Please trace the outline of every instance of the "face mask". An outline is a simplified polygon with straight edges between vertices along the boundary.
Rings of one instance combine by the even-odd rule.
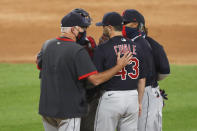
[[[86,45],[88,41],[86,39],[86,31],[82,32],[79,32],[79,33],[76,38],[76,42],[81,45]]]
[[[132,28],[124,26],[123,27],[122,34],[124,35],[122,36],[132,39],[137,36],[141,35],[141,33],[136,29],[138,28]]]

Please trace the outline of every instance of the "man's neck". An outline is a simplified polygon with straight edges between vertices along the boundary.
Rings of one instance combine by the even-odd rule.
[[[66,33],[62,33],[61,35],[62,37],[66,37],[72,39],[74,41],[76,41],[76,37],[72,34]]]
[[[115,36],[122,36],[122,32],[120,31],[115,31],[111,33],[110,38],[114,37]]]

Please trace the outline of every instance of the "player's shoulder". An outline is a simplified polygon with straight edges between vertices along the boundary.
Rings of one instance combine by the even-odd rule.
[[[139,37],[138,41],[139,39],[139,42],[146,43],[146,44],[149,43],[148,40],[147,40],[143,37]]]
[[[110,43],[112,43],[111,39],[110,39],[108,40],[107,40],[104,42],[100,44],[95,48],[99,49],[104,49],[110,45]]]
[[[141,36],[137,38],[133,41],[136,43],[142,44],[142,45],[148,42],[147,41],[144,37],[143,37]]]
[[[43,43],[42,48],[44,50],[49,46],[53,44],[57,43],[57,39],[56,38],[52,38],[52,39],[47,40]]]
[[[76,42],[76,41],[71,40],[73,39],[65,38],[58,37],[53,39],[52,38],[51,42],[56,44],[57,46],[61,46],[61,47],[66,49],[74,53],[75,52],[80,51],[78,50],[84,49],[84,47],[77,43]]]
[[[117,35],[119,36],[115,36],[111,38],[111,42],[116,43],[120,43],[131,42],[132,43],[131,39],[125,37],[121,35]]]
[[[143,37],[138,37],[134,42],[140,47],[144,49],[142,50],[149,50],[150,51],[151,50],[151,46],[149,42]]]
[[[145,38],[151,45],[152,46],[159,48],[163,48],[163,47],[159,42],[155,40],[151,37],[150,36],[146,36]]]
[[[75,53],[83,51],[87,52],[87,51],[84,47],[79,44],[75,42],[74,42],[70,45],[73,47],[71,47],[73,51],[73,54],[75,51]]]
[[[122,45],[126,44],[135,45],[135,42],[130,39],[131,38],[124,37],[120,35],[121,36],[116,36],[111,39],[110,39],[109,43],[112,43],[112,45]]]
[[[76,42],[71,39],[64,38],[58,37],[57,38],[53,38],[46,41],[44,42],[47,43],[54,43],[58,45],[61,45],[63,43],[67,43],[70,44],[68,43],[75,45],[75,44],[78,45],[80,45],[76,43]]]
[[[43,43],[46,44],[51,44],[57,42],[57,39],[56,38],[52,38],[52,39],[47,40]]]

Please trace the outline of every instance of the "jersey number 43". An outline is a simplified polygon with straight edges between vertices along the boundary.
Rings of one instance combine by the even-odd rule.
[[[134,72],[130,73],[132,72],[129,73],[126,69],[125,67],[114,76],[120,76],[122,80],[126,80],[127,79],[127,75],[128,75],[130,79],[137,79],[139,75],[139,60],[135,57],[134,56],[131,60],[130,64],[129,64],[130,66],[133,62],[135,64],[132,66],[132,70],[135,72],[133,73]]]

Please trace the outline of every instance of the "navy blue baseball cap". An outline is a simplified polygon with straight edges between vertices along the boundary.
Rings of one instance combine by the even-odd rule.
[[[108,12],[110,13],[106,13],[103,17],[103,18],[102,22],[100,22],[96,23],[96,26],[109,26],[107,25],[115,26],[119,26],[123,25],[123,20],[120,14],[116,12]]]
[[[83,17],[79,14],[75,12],[71,12],[69,13],[65,16],[62,18],[61,23],[61,27],[71,27],[76,26],[85,27],[89,26],[89,24],[85,19],[84,17]]]
[[[81,8],[76,8],[71,11],[79,14],[85,18],[86,21],[90,26],[91,24],[92,19],[87,11]]]
[[[141,13],[134,9],[128,9],[124,11],[122,15],[124,24],[132,22],[136,22],[141,23],[144,25],[145,25],[145,21],[144,17]]]

